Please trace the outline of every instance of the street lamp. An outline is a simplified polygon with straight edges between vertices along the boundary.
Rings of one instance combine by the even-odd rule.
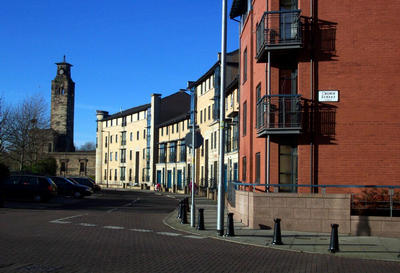
[[[195,227],[195,193],[194,195],[195,189],[195,157],[195,130],[196,126],[195,121],[195,112],[196,114],[195,107],[195,87],[193,87],[189,88],[189,82],[188,84],[188,88],[186,89],[181,89],[181,91],[189,91],[191,94],[191,107],[190,116],[192,133],[191,135],[192,141],[191,145],[192,151],[192,163],[191,168],[192,166],[191,187],[191,227]]]

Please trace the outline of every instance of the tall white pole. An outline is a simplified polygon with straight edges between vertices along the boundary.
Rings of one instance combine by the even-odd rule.
[[[195,87],[191,89],[191,112],[192,132],[192,163],[191,168],[192,166],[191,196],[191,227],[195,227],[195,193],[195,177],[196,179],[195,172],[195,119],[196,121],[195,112],[195,95],[196,95],[195,91]]]
[[[220,115],[219,122],[220,126],[219,130],[220,134],[219,144],[219,175],[218,194],[218,198],[217,229],[218,235],[222,236],[224,232],[224,212],[225,200],[224,175],[225,177],[224,168],[224,151],[225,137],[224,133],[225,107],[225,68],[226,64],[225,59],[226,55],[227,19],[227,0],[222,0],[222,23],[221,60],[220,65],[221,69],[220,82]]]

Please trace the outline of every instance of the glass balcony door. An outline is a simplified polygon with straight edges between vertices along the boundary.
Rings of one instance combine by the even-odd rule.
[[[279,145],[279,184],[297,184],[298,174],[298,152],[297,145]],[[286,187],[280,187],[279,192],[297,192],[297,186],[288,186]]]
[[[297,10],[297,6],[298,6],[297,0],[280,0],[280,40],[283,41],[293,40],[297,39],[298,33],[298,19],[297,15],[291,12]]]

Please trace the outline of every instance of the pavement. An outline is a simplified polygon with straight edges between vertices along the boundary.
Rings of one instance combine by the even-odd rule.
[[[400,262],[400,238],[389,238],[369,236],[357,236],[343,235],[339,234],[339,251],[333,254],[328,250],[330,242],[330,234],[324,233],[313,233],[289,231],[281,230],[283,245],[272,245],[273,235],[273,230],[250,229],[239,222],[234,222],[234,232],[235,236],[219,236],[217,233],[217,203],[204,197],[195,197],[196,215],[195,219],[197,224],[197,215],[199,207],[204,209],[204,220],[205,230],[198,230],[190,225],[190,212],[187,214],[188,224],[181,224],[181,220],[177,218],[178,214],[178,208],[164,219],[164,224],[178,231],[190,233],[196,235],[242,244],[257,246],[267,248],[299,252],[332,255],[343,257]],[[187,196],[177,194],[165,193],[155,193],[178,199],[182,199]],[[225,235],[227,228],[227,217],[225,217]],[[191,201],[189,200],[189,206]]]

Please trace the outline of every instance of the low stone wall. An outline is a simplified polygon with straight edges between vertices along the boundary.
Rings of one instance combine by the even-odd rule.
[[[240,191],[235,191],[235,201],[233,205],[228,202],[227,206],[229,211],[234,213],[234,219],[243,223],[249,227],[254,229],[265,228],[273,228],[274,224],[274,218],[281,218],[281,230],[296,231],[329,233],[331,230],[331,223],[339,224],[339,233],[361,236],[369,236],[400,237],[400,219],[393,217],[351,216],[351,194],[319,194],[297,193],[263,193]]]
[[[351,200],[350,194],[308,194],[286,193],[259,193],[236,191],[235,207],[229,206],[229,210],[234,213],[235,220],[241,221],[250,227],[255,229],[262,228],[273,228],[274,223],[273,218],[282,218],[281,225],[282,230],[316,232],[330,232],[332,223],[340,224],[339,233],[351,234],[350,218]]]
[[[388,217],[366,216],[351,216],[351,230],[353,235],[362,236],[372,236],[393,237],[400,237],[400,219],[397,217]]]

